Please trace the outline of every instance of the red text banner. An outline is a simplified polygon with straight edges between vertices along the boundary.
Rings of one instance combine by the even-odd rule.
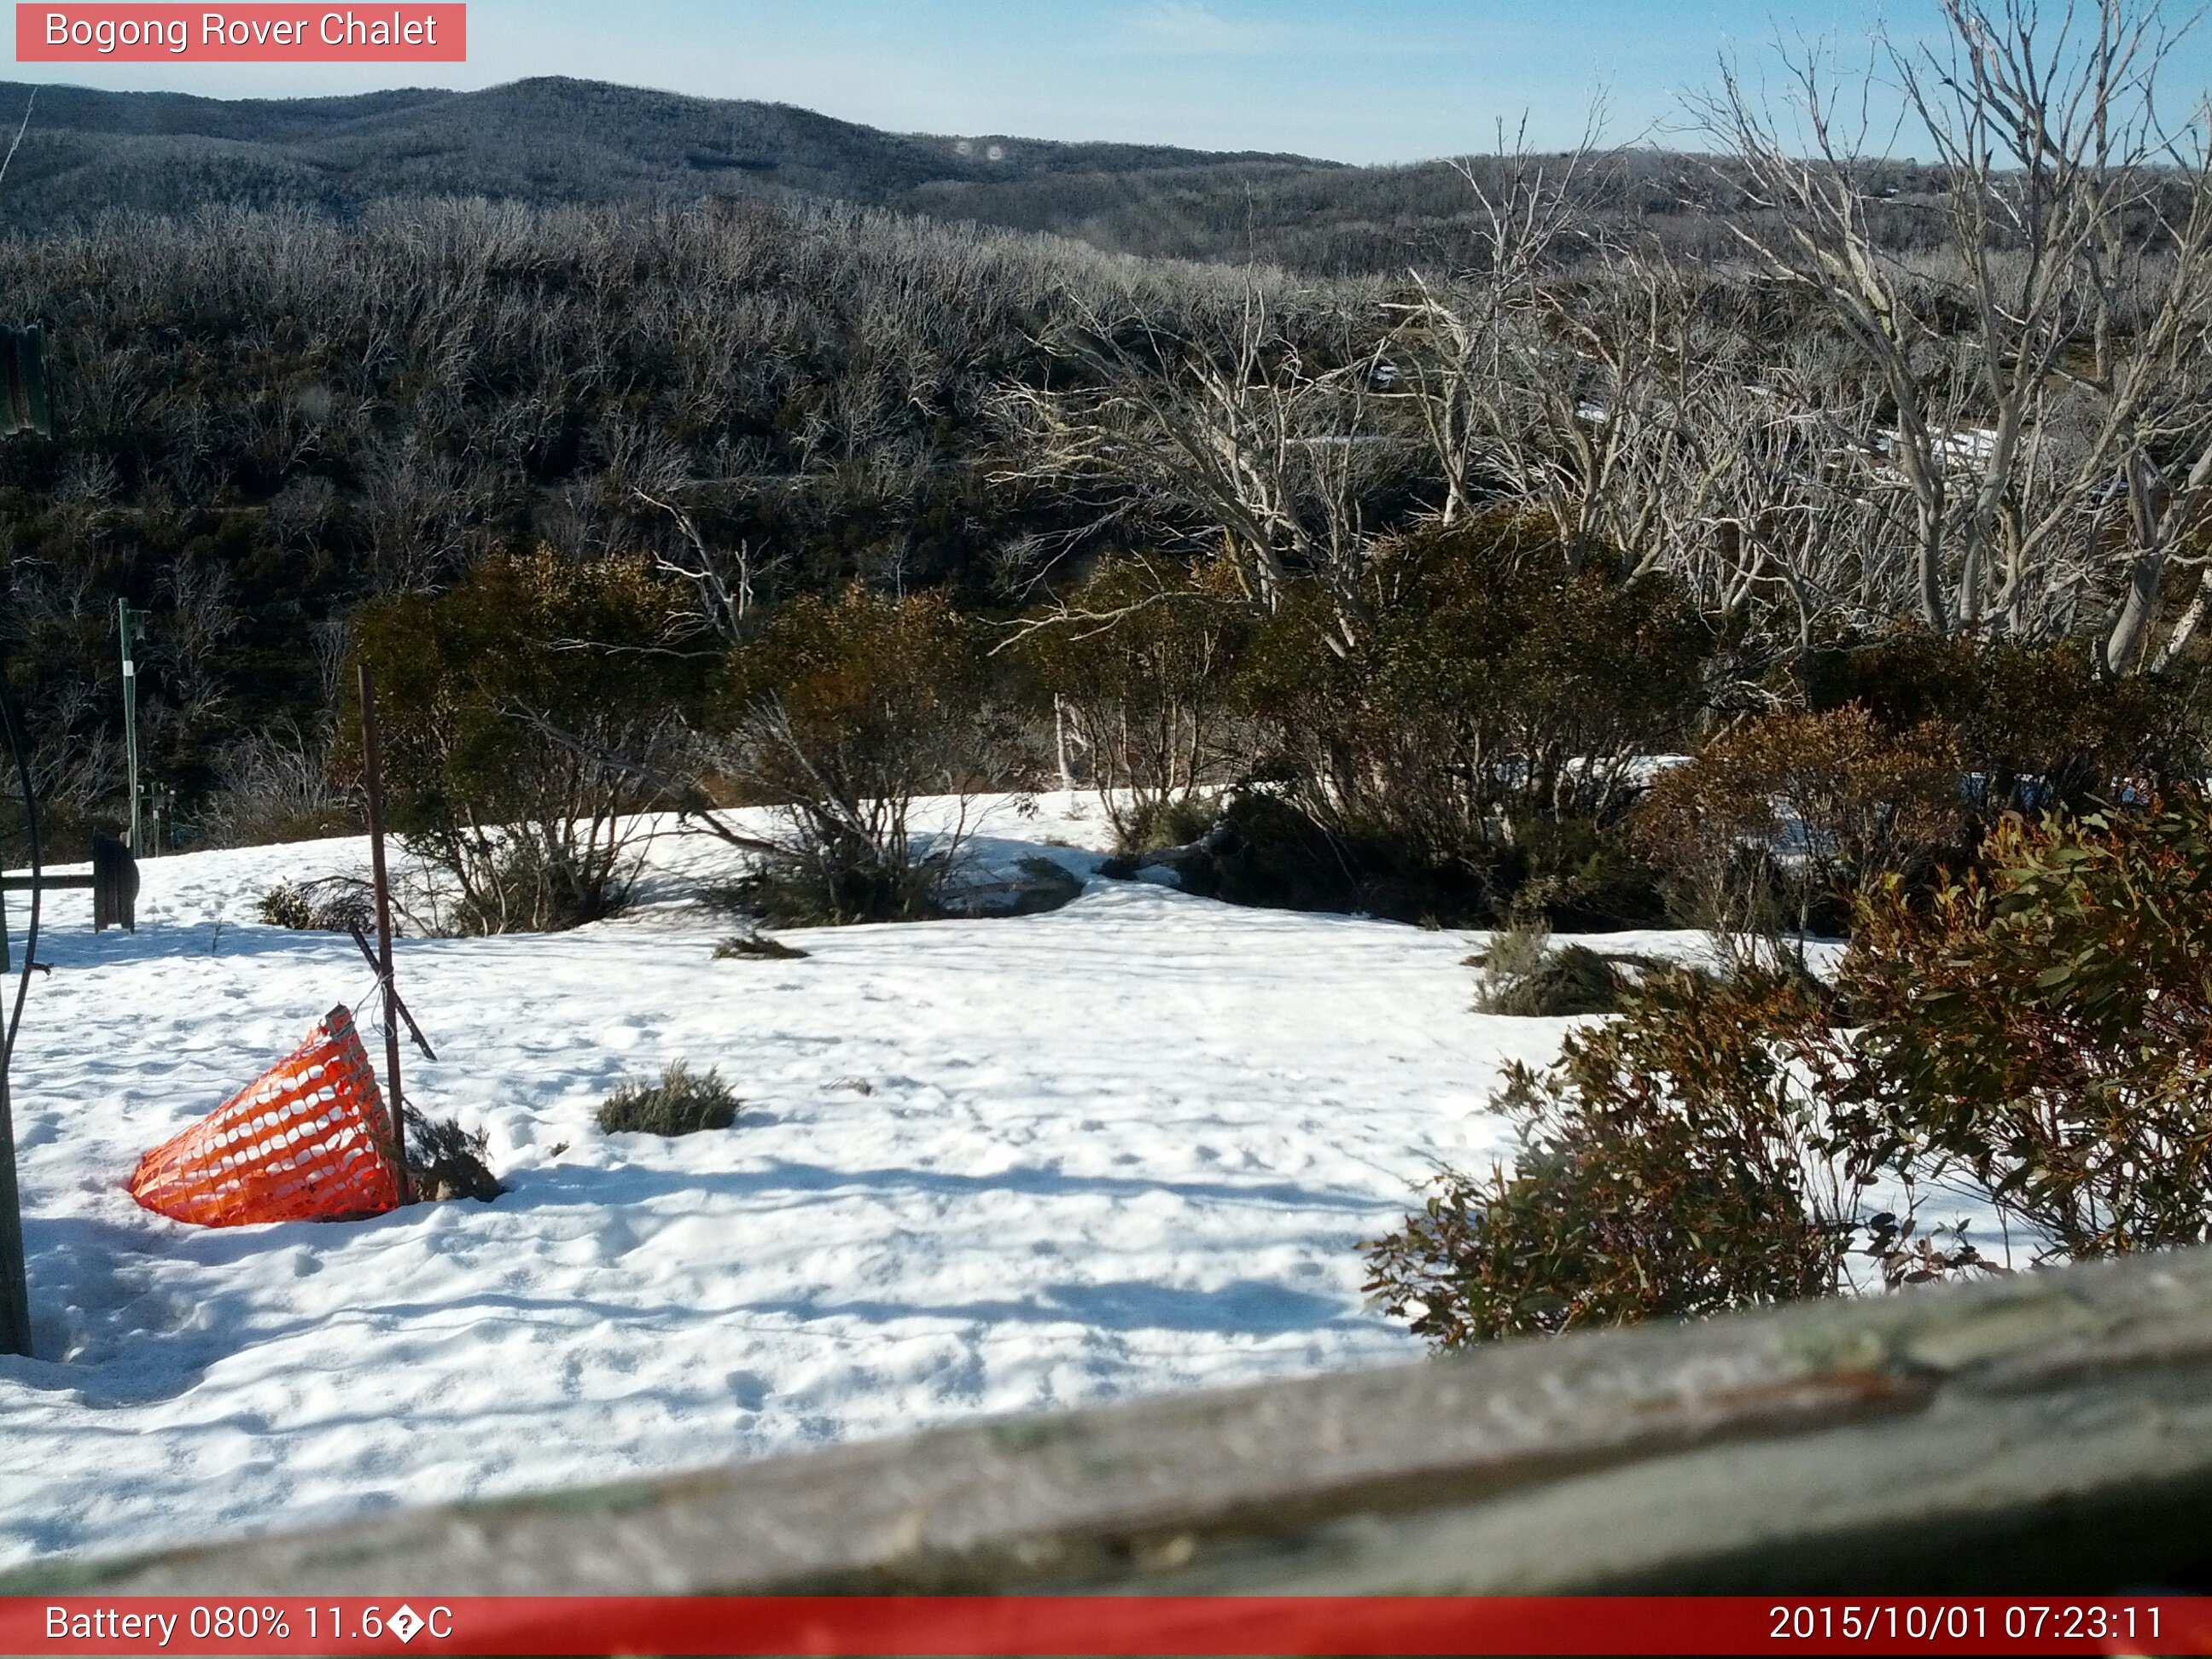
[[[2161,1597],[1874,1598],[1035,1596],[957,1597],[455,1598],[416,1594],[383,1597],[0,1597],[0,1652],[18,1655],[722,1654],[726,1655],[1559,1655],[1844,1653],[2212,1655],[2212,1599]]]
[[[465,3],[373,4],[245,3],[241,4],[37,3],[19,0],[15,9],[15,55],[18,62],[460,62],[466,58]]]

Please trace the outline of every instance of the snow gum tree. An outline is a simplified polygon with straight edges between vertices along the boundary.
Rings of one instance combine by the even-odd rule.
[[[537,931],[571,927],[610,915],[623,905],[643,850],[635,814],[665,805],[690,737],[685,716],[702,696],[714,655],[688,641],[676,619],[684,598],[641,560],[573,562],[543,550],[532,556],[489,559],[443,595],[404,595],[374,601],[361,611],[354,650],[376,671],[390,820],[407,847],[434,872],[423,920],[462,933]]]
[[[1070,599],[1018,635],[1018,656],[1052,707],[1065,786],[1073,787],[1073,759],[1080,759],[1125,851],[1182,840],[1173,830],[1209,784],[1217,787],[1232,778],[1239,749],[1233,690],[1241,657],[1252,633],[1252,618],[1218,564],[1193,572],[1175,560],[1139,556],[1103,562]]]
[[[912,819],[918,796],[969,794],[989,762],[990,668],[977,626],[940,594],[893,597],[854,585],[833,599],[804,595],[779,606],[755,638],[732,653],[718,692],[718,769],[748,799],[779,809],[782,833],[763,846],[766,863],[740,896],[776,921],[829,923],[914,918],[931,914],[963,840],[964,821],[922,836]]]

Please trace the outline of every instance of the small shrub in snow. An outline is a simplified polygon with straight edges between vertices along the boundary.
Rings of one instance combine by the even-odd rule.
[[[1606,958],[1584,945],[1571,945],[1552,952],[1529,975],[1493,988],[1481,1004],[1486,1012],[1508,1015],[1547,1017],[1608,1013],[1619,1008],[1621,988],[1617,971]]]
[[[283,881],[263,894],[255,904],[256,915],[264,924],[288,928],[345,933],[356,927],[366,932],[374,925],[374,890],[368,884],[356,877],[331,877],[302,882]]]
[[[1620,1006],[1623,978],[1613,963],[1594,950],[1577,945],[1553,948],[1548,931],[1540,925],[1522,924],[1498,932],[1486,951],[1469,960],[1480,969],[1474,1006],[1483,1012],[1523,1017],[1550,1017],[1613,1012]]]
[[[741,879],[708,892],[708,902],[757,926],[786,928],[842,926],[878,921],[935,920],[945,914],[939,900],[945,879],[942,861],[909,858],[902,864],[875,864],[810,842],[801,832],[793,831],[787,846]]]
[[[1224,799],[1218,794],[1193,794],[1146,805],[1142,809],[1130,808],[1125,814],[1125,823],[1116,828],[1119,843],[1127,852],[1141,854],[1186,847],[1200,840],[1219,821]]]
[[[726,1128],[733,1124],[740,1103],[725,1085],[715,1069],[695,1073],[683,1061],[671,1062],[657,1083],[626,1085],[608,1097],[598,1111],[599,1127],[609,1133],[638,1133],[672,1136]]]
[[[719,769],[754,799],[776,803],[781,823],[768,839],[759,869],[730,895],[736,903],[773,926],[797,926],[925,919],[940,914],[938,900],[964,838],[964,825],[922,837],[911,824],[915,799],[926,794],[967,794],[990,769],[995,732],[991,665],[979,629],[941,593],[889,597],[854,586],[836,599],[802,595],[780,605],[762,629],[732,654],[721,690]]]
[[[760,933],[755,933],[732,936],[718,942],[712,952],[715,959],[794,960],[807,957],[808,952]]]
[[[489,1138],[483,1131],[467,1132],[453,1118],[431,1119],[410,1106],[406,1110],[408,1174],[416,1196],[421,1200],[439,1201],[469,1199],[489,1202],[505,1191],[485,1162]]]

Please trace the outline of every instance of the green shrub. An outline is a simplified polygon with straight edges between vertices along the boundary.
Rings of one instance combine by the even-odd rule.
[[[1498,866],[1470,860],[1433,862],[1387,834],[1332,830],[1272,787],[1237,791],[1206,835],[1204,854],[1182,869],[1185,891],[1255,907],[1371,915],[1402,921],[1486,925],[1507,910],[1513,890],[1497,879]]]
[[[1515,1074],[1501,1101],[1516,1117],[1525,1148],[1511,1173],[1443,1173],[1423,1210],[1370,1249],[1370,1289],[1443,1346],[1513,1334],[1756,1304],[1837,1290],[1854,1253],[1869,1257],[1891,1286],[1991,1267],[1957,1232],[1919,1231],[1913,1214],[1861,1214],[1863,1189],[1885,1177],[1911,1194],[1936,1182],[1978,1194],[2039,1259],[2082,1258],[2212,1242],[2212,807],[2191,793],[2130,813],[2002,821],[1980,844],[1976,871],[1920,894],[1893,875],[1858,894],[1852,943],[1832,989],[1798,975],[1747,970],[1729,982],[1655,971],[1625,998],[1623,1018],[1570,1036],[1555,1068]]]
[[[1175,798],[1158,799],[1143,805],[1131,805],[1121,806],[1116,838],[1125,854],[1144,854],[1188,846],[1206,835],[1219,820],[1224,805],[1219,795],[1193,793]]]
[[[410,1186],[418,1201],[445,1201],[466,1198],[489,1203],[506,1190],[487,1164],[488,1135],[485,1131],[466,1132],[454,1118],[432,1119],[409,1105],[404,1111],[407,1135],[407,1164]]]
[[[1500,866],[1513,914],[1541,915],[1558,931],[1595,932],[1664,926],[1671,917],[1660,873],[1634,840],[1632,821],[1546,811],[1526,817],[1516,824],[1510,847]]]
[[[908,857],[905,865],[859,859],[848,849],[816,843],[804,830],[795,830],[774,854],[763,856],[756,870],[710,892],[709,901],[755,927],[800,928],[846,926],[882,921],[918,921],[939,919],[946,914],[939,902],[945,873],[943,860]]]
[[[447,593],[384,598],[362,609],[355,650],[376,672],[388,821],[407,846],[443,877],[446,889],[426,907],[426,921],[447,932],[488,933],[564,928],[611,915],[624,905],[642,852],[634,814],[670,804],[689,730],[684,715],[702,690],[710,659],[689,651],[680,640],[682,598],[641,561],[568,562],[545,551],[531,557],[489,559]],[[357,708],[340,729],[358,732]]]
[[[1185,890],[1242,905],[1370,915],[1425,925],[1489,927],[1516,915],[1538,915],[1558,928],[1591,931],[1663,925],[1668,914],[1655,872],[1629,842],[1623,824],[1601,826],[1589,817],[1540,816],[1523,821],[1512,837],[1486,856],[1437,862],[1384,833],[1333,833],[1269,785],[1231,793],[1204,834],[1200,854],[1181,865]],[[1134,870],[1134,858],[1105,870],[1109,875]]]
[[[741,1102],[726,1088],[716,1069],[696,1074],[682,1061],[672,1062],[656,1084],[627,1084],[609,1096],[598,1110],[598,1124],[607,1133],[635,1133],[672,1136],[727,1128],[734,1122]]]
[[[1555,1069],[1540,1075],[1517,1068],[1498,1103],[1513,1115],[1524,1148],[1510,1173],[1495,1168],[1486,1179],[1446,1170],[1402,1230],[1369,1246],[1370,1290],[1419,1334],[1445,1348],[1507,1335],[1715,1312],[1828,1293],[1840,1286],[1852,1238],[1856,1187],[1829,1179],[1822,1122],[1794,1061],[1820,1069],[1828,1060],[1818,1006],[1793,980],[1753,976],[1726,983],[1690,975],[1656,974],[1631,997],[1627,1018],[1571,1036]]]
[[[1363,880],[1340,853],[1328,832],[1273,791],[1249,789],[1236,792],[1225,804],[1204,860],[1182,872],[1186,891],[1256,907],[1348,912],[1373,908],[1363,901]]]
[[[1553,949],[1547,928],[1525,924],[1500,931],[1475,963],[1481,970],[1475,997],[1476,1008],[1487,1013],[1523,1017],[1552,1017],[1612,1012],[1619,1007],[1623,988],[1620,975],[1604,956],[1577,944]]]
[[[1489,1011],[1503,1014],[1553,1017],[1612,1012],[1619,1007],[1621,988],[1615,969],[1603,957],[1585,946],[1573,944],[1552,953],[1537,970],[1517,985],[1492,997]]]
[[[1270,736],[1273,797],[1311,823],[1318,837],[1288,836],[1252,863],[1276,866],[1252,887],[1352,894],[1352,907],[1410,920],[1486,921],[1506,913],[1518,888],[1536,874],[1562,875],[1574,862],[1553,848],[1553,869],[1536,870],[1525,847],[1528,827],[1547,821],[1586,820],[1595,833],[1619,822],[1639,792],[1642,757],[1674,744],[1705,702],[1707,677],[1721,645],[1677,582],[1658,574],[1623,578],[1596,562],[1575,569],[1549,532],[1510,515],[1492,515],[1384,542],[1367,565],[1356,601],[1303,589],[1259,635],[1240,682],[1248,708]]]
[[[892,598],[854,586],[835,600],[800,596],[777,609],[758,636],[732,656],[721,692],[725,771],[755,799],[777,806],[784,825],[755,873],[730,891],[732,899],[772,925],[798,926],[926,919],[941,914],[939,898],[963,838],[963,826],[918,844],[910,823],[914,801],[921,795],[967,795],[988,769],[992,750],[991,672],[975,625],[940,593]]]
[[[2179,675],[2109,678],[2097,672],[2092,647],[2081,640],[2040,645],[1948,639],[1911,632],[1810,653],[1800,670],[1808,702],[1816,712],[1859,705],[1896,735],[1935,721],[1955,730],[1965,768],[1981,781],[1984,811],[1991,819],[2007,810],[2087,809],[2125,788],[2139,789],[2199,775],[2205,763],[2201,713],[2191,708],[2192,678]]]
[[[341,876],[313,879],[302,882],[283,881],[263,894],[255,903],[257,919],[271,926],[299,930],[368,933],[375,925],[374,895],[370,884],[358,878]]]
[[[2192,793],[2136,812],[2002,822],[1982,845],[1979,870],[1920,899],[1890,881],[1863,902],[1841,985],[1864,1030],[1850,1102],[1879,1116],[1893,1139],[1954,1160],[2000,1207],[2049,1242],[2050,1254],[2075,1257],[2137,1251],[2212,1240],[2212,809]]]

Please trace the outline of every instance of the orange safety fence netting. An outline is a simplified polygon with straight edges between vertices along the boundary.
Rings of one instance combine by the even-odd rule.
[[[312,1218],[332,1219],[379,1213],[397,1207],[399,1194],[392,1156],[391,1129],[372,1067],[347,1008],[333,1007],[300,1048],[187,1130],[143,1156],[128,1187],[142,1206],[180,1220],[214,1226]]]

